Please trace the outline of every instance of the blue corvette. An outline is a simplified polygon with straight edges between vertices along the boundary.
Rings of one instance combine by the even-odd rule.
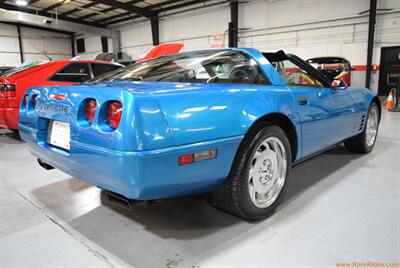
[[[330,80],[298,57],[279,51],[275,53],[263,53],[253,49],[223,49],[187,52],[142,62],[107,74],[89,83],[75,86],[36,87],[28,90],[21,104],[19,126],[20,134],[43,167],[49,169],[54,167],[84,181],[106,190],[110,199],[123,205],[140,200],[153,200],[178,196],[211,192],[212,202],[216,207],[244,218],[254,220],[264,218],[273,212],[281,201],[288,186],[288,176],[291,166],[343,142],[352,153],[369,153],[375,144],[381,113],[381,106],[377,97],[365,88],[347,88],[343,82]]]

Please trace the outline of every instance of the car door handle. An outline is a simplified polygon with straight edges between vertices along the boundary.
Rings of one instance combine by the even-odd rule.
[[[303,96],[304,97],[299,97],[297,100],[300,105],[307,105],[308,104],[308,100],[307,97]]]

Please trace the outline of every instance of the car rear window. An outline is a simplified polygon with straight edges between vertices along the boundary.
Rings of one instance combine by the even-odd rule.
[[[94,77],[96,77],[105,73],[116,70],[117,69],[123,67],[118,65],[112,64],[105,64],[97,63],[93,63],[91,64]]]
[[[66,82],[73,82],[78,83],[86,81],[90,79],[91,78],[90,74],[89,63],[74,62],[65,66],[60,70],[48,79],[51,81]]]
[[[2,73],[1,74],[2,77],[7,77],[30,69],[46,63],[47,62],[43,62],[39,63],[34,63],[27,65],[13,68],[9,70]]]

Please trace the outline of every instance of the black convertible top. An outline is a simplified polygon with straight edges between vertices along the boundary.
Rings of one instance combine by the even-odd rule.
[[[270,62],[274,62],[281,61],[288,59],[287,55],[286,54],[283,50],[280,50],[276,52],[264,52],[262,53],[266,59]]]

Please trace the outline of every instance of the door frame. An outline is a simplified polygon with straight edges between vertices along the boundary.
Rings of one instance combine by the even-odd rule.
[[[378,87],[378,96],[383,96],[385,95],[380,95],[380,90],[386,82],[385,81],[386,77],[383,76],[383,72],[382,72],[384,64],[385,66],[384,59],[385,51],[389,49],[399,49],[400,51],[400,46],[389,46],[387,47],[381,47],[380,58],[379,72]]]

